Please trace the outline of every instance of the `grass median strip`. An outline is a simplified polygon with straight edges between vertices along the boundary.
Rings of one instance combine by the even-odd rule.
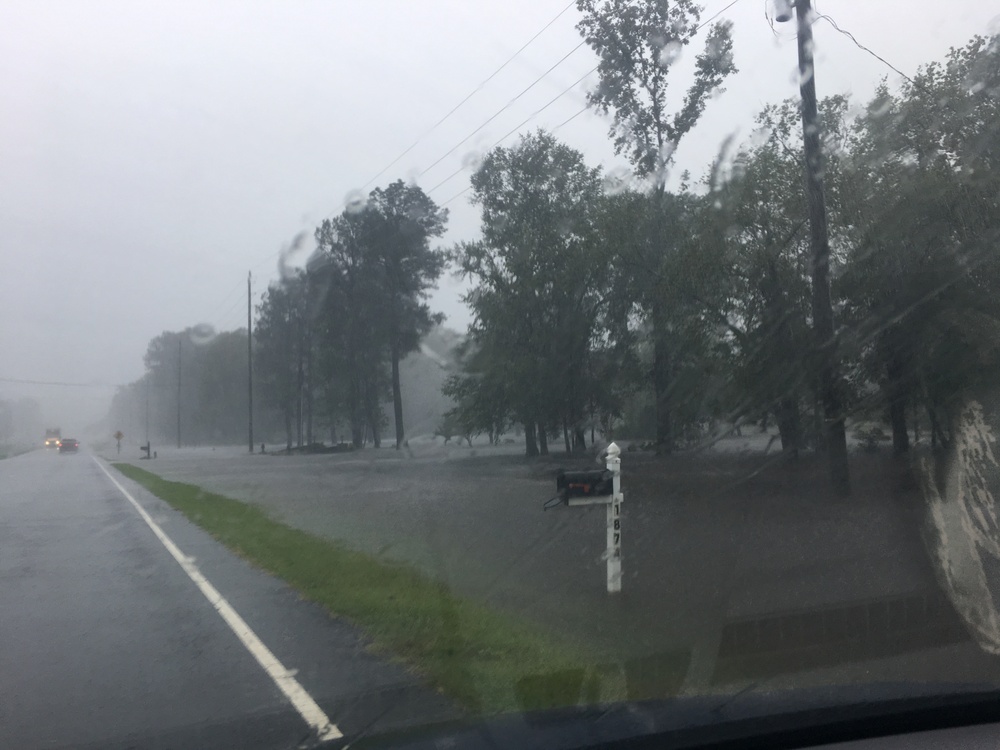
[[[352,621],[367,634],[375,651],[395,656],[415,669],[471,713],[484,714],[576,704],[582,672],[594,661],[584,648],[558,640],[538,628],[451,593],[446,586],[402,565],[388,563],[275,521],[257,507],[188,484],[170,481],[128,463],[113,463],[116,469],[171,505],[239,555],[263,569],[285,580],[305,597],[322,605],[333,615]]]

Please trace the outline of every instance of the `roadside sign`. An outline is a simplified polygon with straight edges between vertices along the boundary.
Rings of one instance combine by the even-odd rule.
[[[124,437],[124,434],[119,430],[114,433],[113,437],[115,438],[117,445],[117,453],[120,454],[121,448],[121,441]]]

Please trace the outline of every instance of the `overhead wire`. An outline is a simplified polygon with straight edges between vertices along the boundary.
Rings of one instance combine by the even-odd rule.
[[[515,103],[563,63],[575,52],[585,45],[586,41],[581,41],[558,60],[474,130],[453,146],[449,150],[427,167],[418,173],[416,177],[422,176],[431,170]],[[575,0],[563,8],[549,23],[538,32],[480,85],[476,90],[490,80],[498,73],[545,30],[575,4]],[[401,154],[369,181],[364,187],[369,185],[415,146],[416,143]],[[346,207],[350,200],[346,199],[333,211],[327,215],[327,219],[331,218]],[[272,253],[253,268],[258,268],[281,254],[281,250]],[[432,130],[445,120],[475,92],[475,90],[435,125]],[[426,132],[418,141],[425,137]]]
[[[232,287],[220,300],[215,306],[210,314],[205,316],[206,320],[216,316],[218,312],[229,300],[234,292],[241,288],[244,283],[244,280],[240,280],[237,284]]]
[[[486,150],[491,150],[515,133],[553,104],[574,89],[588,77],[597,70],[597,66],[595,66],[569,86],[564,89],[544,105],[529,116],[490,145]],[[444,184],[463,172],[466,169],[464,165],[435,185],[427,190],[428,194],[433,192]]]
[[[458,103],[412,143],[363,185],[362,190],[370,185],[411,151],[431,133],[447,120],[470,99],[515,59],[546,30],[576,4],[574,0],[566,5],[546,24]],[[508,109],[536,86],[578,50],[586,44],[586,39],[581,41],[488,118],[428,166],[417,173],[416,178],[425,175]],[[595,67],[498,140],[491,147],[496,146],[571,90],[599,67]],[[698,32],[741,0],[732,0],[728,4],[697,26],[694,31]],[[465,170],[464,165],[428,190],[432,192]],[[554,132],[588,110],[586,106],[555,127]],[[269,255],[253,267],[254,271],[281,254],[280,250]],[[447,205],[466,192],[467,188],[449,198],[440,205]],[[346,198],[338,208],[326,217],[331,218],[348,204]]]
[[[362,190],[370,185],[411,151],[431,133],[447,120],[460,108],[503,70],[546,30],[550,27],[565,13],[576,4],[576,0],[571,0],[560,12],[547,23],[485,79],[481,82],[449,111],[416,139],[413,143],[397,156],[362,186]]]
[[[914,83],[913,79],[895,66],[866,46],[862,44],[856,39],[852,33],[840,27],[834,19],[827,14],[817,15],[817,19],[825,20],[837,31],[848,38],[860,49],[866,52],[887,66],[910,83]]]
[[[594,66],[579,79],[547,103],[492,144],[489,148],[491,149],[503,141],[533,119],[552,104],[574,88],[585,79],[596,71],[599,66]],[[701,23],[695,28],[693,34],[698,32],[741,0],[732,0],[728,4]],[[568,118],[557,125],[552,129],[553,133],[581,115],[590,108],[589,103]],[[464,165],[426,192],[432,192],[463,172],[465,168]],[[472,186],[468,186],[442,202],[440,206],[446,206],[470,190]],[[473,135],[495,118],[491,118],[469,136]],[[445,157],[466,141],[468,137],[451,149]],[[563,58],[567,57],[586,42],[582,42]],[[435,166],[437,162],[428,167],[424,172]]]
[[[579,49],[587,43],[585,41],[581,41],[549,68],[492,115],[430,165],[419,172],[416,177],[423,176],[484,128],[523,96]]]
[[[703,28],[738,3],[741,0],[733,0],[694,29],[695,33]]]

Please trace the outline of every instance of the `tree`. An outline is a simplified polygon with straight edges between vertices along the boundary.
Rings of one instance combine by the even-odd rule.
[[[718,91],[724,78],[737,71],[732,58],[731,24],[723,21],[710,27],[704,49],[696,59],[695,76],[678,111],[669,113],[668,78],[671,66],[698,33],[701,8],[690,0],[578,0],[577,7],[584,15],[577,28],[599,56],[600,85],[589,95],[589,102],[602,112],[613,114],[610,133],[616,152],[627,156],[637,176],[650,180],[657,202],[664,199],[667,171],[679,142],[697,123],[710,97]],[[652,327],[654,358],[651,374],[656,398],[657,445],[660,451],[669,452],[673,439],[670,412],[671,367],[668,334],[669,323],[663,303],[665,274],[656,264],[654,273],[646,276],[639,294]],[[641,249],[653,256],[643,262],[668,257],[673,240],[665,211],[654,211],[647,229],[651,242]]]
[[[684,187],[676,194],[665,194],[662,198],[630,190],[604,197],[599,219],[600,241],[610,256],[610,298],[602,324],[609,341],[602,375],[612,387],[604,392],[604,420],[624,406],[621,394],[628,393],[630,402],[656,403],[647,372],[655,359],[652,324],[646,312],[646,301],[635,291],[645,289],[650,276],[661,275],[657,285],[662,313],[667,322],[659,337],[674,354],[669,363],[670,394],[675,405],[671,415],[671,443],[680,437],[695,438],[702,422],[718,417],[722,405],[724,345],[716,330],[725,305],[723,282],[728,273],[721,239],[723,218],[713,206],[716,196],[700,197]],[[656,221],[667,221],[675,230],[672,252],[664,258],[650,250],[653,240],[648,228]],[[655,436],[655,417],[648,425]],[[647,428],[631,424],[630,429],[643,431]]]
[[[944,64],[928,64],[895,96],[883,85],[856,124],[846,176],[845,204],[853,241],[850,263],[841,286],[854,332],[854,345],[869,377],[878,385],[892,428],[894,454],[904,455],[909,449],[906,413],[921,404],[931,425],[932,444],[948,446],[948,428],[965,391],[995,376],[997,365],[997,335],[1000,330],[1000,268],[993,249],[1000,233],[998,219],[1000,136],[1000,100],[995,93],[1000,82],[1000,39],[975,38],[964,48],[953,50]]]
[[[488,361],[488,350],[471,349],[468,342],[461,348],[463,375],[451,375],[446,380],[441,391],[455,402],[455,406],[446,412],[439,431],[447,439],[456,434],[464,436],[471,445],[471,438],[483,432],[488,434],[491,444],[497,444],[505,430],[510,426],[511,420],[510,408],[511,398],[507,392],[508,382],[503,376],[501,363]]]
[[[388,380],[385,371],[389,347],[384,300],[384,274],[371,247],[373,213],[362,211],[346,211],[333,219],[325,220],[316,231],[317,250],[309,266],[310,302],[320,343],[319,367],[322,373],[328,410],[346,413],[355,447],[363,447],[370,436],[375,447],[380,447],[383,422],[382,404]]]
[[[801,186],[802,170],[796,125],[799,107],[791,101],[780,105],[767,107],[757,118],[758,132],[753,142],[740,150],[731,169],[731,176],[715,191],[720,210],[716,222],[726,227],[728,303],[721,311],[722,321],[732,335],[732,372],[736,394],[737,416],[774,414],[785,454],[796,456],[805,439],[800,405],[809,395],[815,407],[820,395],[815,348],[809,326],[811,318],[808,211]],[[836,96],[822,103],[824,130],[828,135],[828,172],[837,173],[836,139],[844,130],[843,119],[847,101]],[[818,446],[822,429],[814,428]],[[820,428],[823,419],[815,412]]]
[[[402,357],[416,349],[422,336],[444,319],[441,314],[432,314],[424,299],[444,269],[446,258],[444,251],[430,249],[429,239],[443,235],[448,211],[440,208],[417,185],[407,185],[399,179],[384,189],[377,188],[370,193],[364,219],[374,262],[381,266],[381,299],[386,311],[386,337],[388,342],[397,450],[401,447],[404,440],[403,407],[400,383],[399,363]]]
[[[502,379],[501,393],[514,420],[525,425],[527,455],[548,452],[547,435],[560,424],[577,426],[586,415],[588,401],[586,371],[596,324],[606,299],[607,261],[596,238],[594,215],[601,194],[599,172],[585,164],[580,153],[556,141],[549,133],[541,132],[523,136],[517,146],[492,150],[472,178],[473,200],[482,210],[483,240],[463,245],[458,254],[462,271],[477,283],[465,299],[474,314],[469,333],[483,362],[489,363],[492,377]]]
[[[246,329],[217,333],[204,324],[180,331],[166,331],[150,340],[144,359],[146,371],[142,378],[120,389],[114,396],[108,419],[132,438],[145,440],[147,432],[153,442],[170,440],[176,437],[178,413],[181,417],[183,442],[190,445],[205,444],[236,444],[246,436],[247,394],[245,388],[232,388],[233,383],[246,382]],[[178,353],[181,357],[181,388],[178,394]]]
[[[256,348],[254,359],[256,374],[255,381],[265,402],[279,409],[284,419],[287,450],[291,450],[293,443],[293,422],[298,416],[301,427],[301,413],[296,406],[301,403],[303,355],[303,331],[306,312],[305,303],[305,279],[300,275],[268,286],[257,309],[257,322],[254,336]],[[301,445],[301,428],[298,433]]]
[[[246,389],[233,386],[245,379],[247,367],[247,342],[246,329],[242,328],[235,331],[222,331],[195,349],[194,363],[198,369],[187,368],[197,391],[197,406],[192,427],[201,442],[218,443],[235,443],[246,435],[247,425],[248,395]]]

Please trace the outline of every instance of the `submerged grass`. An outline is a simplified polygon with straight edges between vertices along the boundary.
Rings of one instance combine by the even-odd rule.
[[[325,607],[330,614],[350,620],[366,634],[374,651],[400,659],[474,715],[529,710],[576,704],[579,699],[594,700],[594,695],[581,695],[583,677],[595,661],[584,647],[555,638],[539,628],[451,593],[447,587],[408,567],[380,560],[273,520],[259,508],[188,484],[170,481],[130,464],[116,463],[112,466],[172,506],[236,553],[261,568],[285,580],[305,597]]]

